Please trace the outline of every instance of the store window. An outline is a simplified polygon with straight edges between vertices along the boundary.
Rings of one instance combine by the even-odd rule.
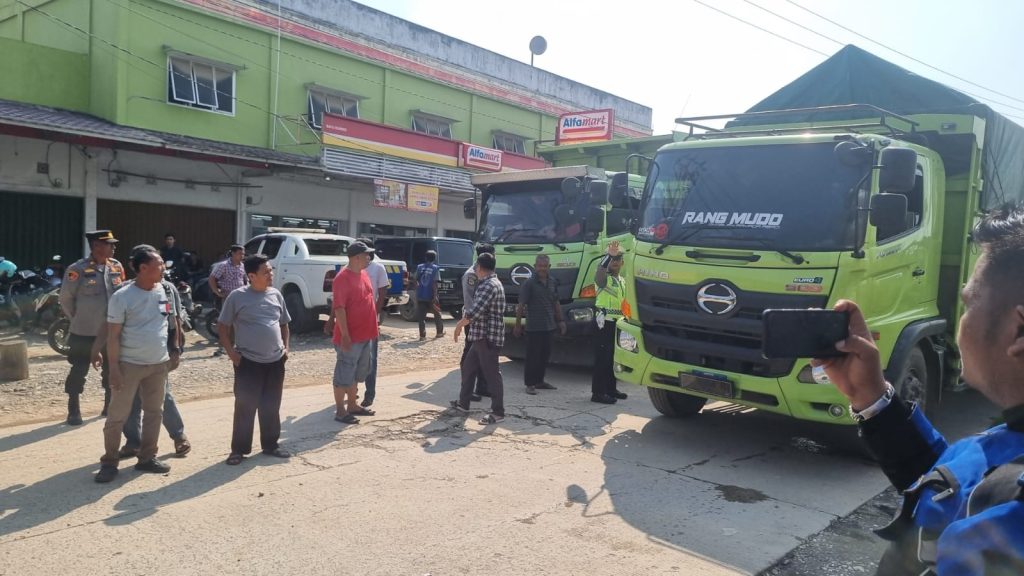
[[[517,135],[501,132],[495,132],[493,135],[492,147],[502,151],[524,155],[526,154],[526,139]]]
[[[167,72],[168,76],[167,89],[167,103],[181,105],[228,114],[234,114],[235,86],[235,71],[226,65],[221,65],[201,60],[178,56],[168,56]]]
[[[323,230],[325,233],[347,235],[348,229],[348,222],[344,220],[333,220],[305,217],[279,216],[252,214],[250,218],[250,235],[255,236],[267,233],[269,228],[283,228]]]
[[[308,92],[308,120],[311,127],[315,129],[320,129],[322,125],[322,117],[325,112],[352,118],[359,118],[358,104],[359,100],[354,96],[318,87],[309,87]]]
[[[451,128],[452,124],[452,120],[436,116],[421,114],[414,114],[412,120],[412,130],[418,132],[450,139],[452,138],[452,133]]]
[[[434,235],[434,229],[428,228],[421,228],[390,225],[369,223],[361,222],[358,227],[358,235],[373,238],[381,236],[420,237],[428,237]]]

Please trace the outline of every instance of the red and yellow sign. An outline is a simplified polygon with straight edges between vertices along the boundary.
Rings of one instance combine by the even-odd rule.
[[[410,211],[436,213],[438,210],[439,191],[438,187],[413,184],[407,184],[407,196],[408,200],[407,209]]]

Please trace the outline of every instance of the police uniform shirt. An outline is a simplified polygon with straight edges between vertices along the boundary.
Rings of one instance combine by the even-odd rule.
[[[82,258],[67,268],[60,291],[60,304],[66,315],[71,319],[70,330],[72,334],[83,336],[97,336],[106,322],[108,301],[110,297],[121,285],[125,278],[123,266],[116,259],[110,258],[102,265],[89,258]]]

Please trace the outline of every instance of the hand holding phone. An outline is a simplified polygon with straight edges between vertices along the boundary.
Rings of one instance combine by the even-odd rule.
[[[763,313],[763,353],[766,358],[830,358],[842,356],[846,353],[836,349],[835,344],[846,339],[849,335],[849,313],[842,310],[802,309],[768,309]]]

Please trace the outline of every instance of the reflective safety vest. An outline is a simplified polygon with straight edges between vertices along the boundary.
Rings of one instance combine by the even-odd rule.
[[[623,303],[626,297],[625,281],[620,276],[616,276],[609,274],[607,277],[607,285],[603,288],[599,288],[597,293],[595,305],[598,309],[603,309],[607,318],[613,319],[617,319],[623,316]]]

